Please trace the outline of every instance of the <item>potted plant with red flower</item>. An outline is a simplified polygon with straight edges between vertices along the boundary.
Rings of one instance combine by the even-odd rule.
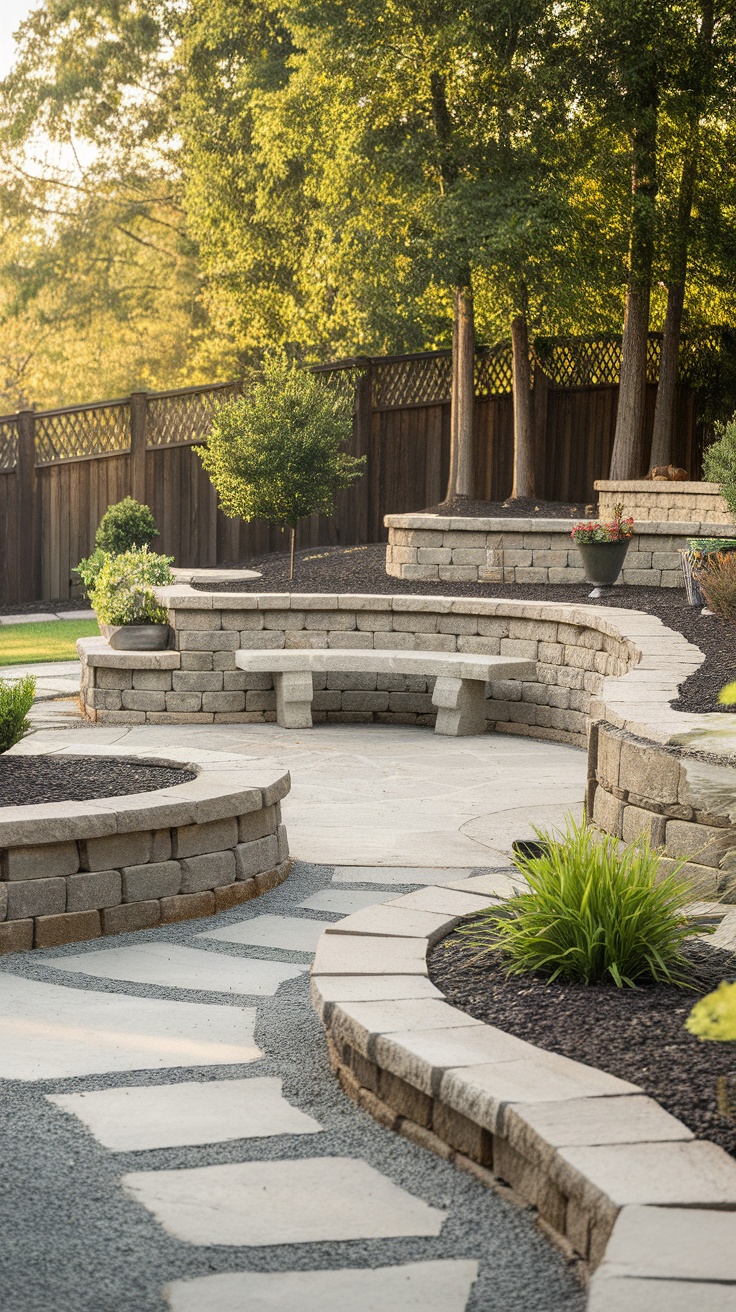
[[[601,596],[601,589],[611,587],[619,577],[634,530],[633,517],[624,518],[624,506],[620,503],[614,507],[614,517],[612,521],[580,523],[571,530],[571,537],[579,549],[585,571],[587,581],[595,585],[591,596]]]

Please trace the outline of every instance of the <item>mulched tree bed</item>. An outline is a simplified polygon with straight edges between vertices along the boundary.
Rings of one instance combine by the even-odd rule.
[[[672,703],[679,710],[701,712],[728,710],[717,703],[717,694],[726,682],[736,679],[736,624],[713,616],[702,616],[700,607],[688,606],[684,589],[618,586],[608,596],[591,603],[589,584],[564,585],[410,582],[387,576],[385,569],[385,544],[374,544],[362,547],[328,547],[307,549],[297,553],[293,586],[288,581],[289,553],[270,554],[242,563],[262,572],[262,578],[246,583],[194,586],[207,591],[360,593],[471,596],[542,600],[635,609],[658,616],[667,626],[682,633],[706,654],[706,663],[682,685],[679,698]]]
[[[711,1140],[736,1156],[736,1043],[700,1041],[683,1027],[695,1000],[714,989],[723,979],[736,979],[736,962],[732,954],[697,943],[686,949],[697,972],[697,986],[693,991],[657,985],[633,989],[604,985],[588,986],[547,982],[538,976],[508,979],[497,957],[473,961],[478,951],[456,930],[432,950],[429,959],[429,976],[451,1004],[473,1017],[545,1049],[598,1068],[637,1085],[702,1138]],[[728,1116],[719,1107],[719,1096],[734,1112]]]
[[[589,520],[597,517],[597,506],[593,504],[544,501],[536,498],[530,499],[516,499],[512,502],[474,500],[467,498],[456,498],[438,504],[421,513],[467,518],[516,518],[539,519],[556,518],[580,520]]]
[[[186,783],[197,777],[193,772],[177,768],[143,764],[126,759],[101,756],[79,757],[44,755],[6,755],[0,755],[0,808],[51,802],[80,801],[155,791]]]

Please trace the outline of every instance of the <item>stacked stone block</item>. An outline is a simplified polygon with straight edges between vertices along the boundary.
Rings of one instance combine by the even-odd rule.
[[[195,609],[196,594],[180,607],[172,596],[170,616],[175,650],[164,653],[113,653],[101,639],[84,639],[80,644],[83,663],[83,699],[87,716],[103,723],[229,722],[266,723],[276,720],[273,676],[236,670],[234,654],[237,649],[328,648],[462,652],[527,658],[537,662],[536,679],[495,681],[486,687],[488,729],[584,745],[591,698],[599,694],[604,676],[624,674],[636,656],[633,644],[593,620],[569,623],[570,608],[508,605],[509,614],[498,614],[499,603],[480,599],[366,596],[295,595],[288,609],[281,594],[231,595],[199,594],[201,609]],[[340,672],[314,675],[313,721],[434,725],[433,677]],[[170,710],[101,706],[113,679],[133,684],[151,670],[137,667],[158,654],[170,665],[162,674],[172,680],[172,691],[159,691]],[[229,668],[182,670],[179,663],[192,654],[216,658]],[[188,682],[186,694],[179,691],[182,677]],[[180,697],[187,696],[189,709],[182,709]]]
[[[570,537],[571,520],[463,519],[421,515],[388,515],[385,520],[389,533],[386,560],[386,574],[406,581],[568,584],[585,582],[579,551]],[[637,523],[621,576],[626,585],[684,587],[679,551],[684,550],[690,536],[734,536],[734,526],[720,513],[718,522],[697,521],[684,514],[663,516],[663,522]],[[632,510],[636,521],[650,518]]]
[[[700,897],[736,903],[736,829],[731,816],[736,789],[736,772],[726,764],[711,766],[693,763],[679,747],[648,741],[601,721],[592,727],[589,744],[588,812],[598,828],[629,844],[643,835],[665,854],[664,871],[672,870],[676,861],[689,858],[682,869]],[[703,787],[702,778],[714,772],[725,775],[722,784],[713,788]]]
[[[677,482],[641,480],[621,481],[599,480],[594,485],[599,495],[598,511],[601,519],[612,519],[615,506],[623,502],[627,514],[632,515],[636,521],[654,521],[662,523],[673,521],[691,521],[726,527],[730,525],[733,536],[733,518],[720,492],[720,484],[694,481]]]
[[[280,801],[289,788],[288,775],[265,788],[258,808],[245,811],[242,801],[234,813],[211,820],[24,845],[13,841],[13,808],[6,808],[6,838],[0,825],[0,860],[0,953],[90,939],[213,914],[247,901],[283,881],[290,868],[287,835],[281,820]],[[41,816],[35,826],[39,837],[53,833],[54,822]],[[74,827],[74,803],[69,803],[66,830]],[[79,829],[83,832],[86,815],[81,815]],[[131,799],[115,799],[118,806]],[[206,803],[198,803],[206,815]]]

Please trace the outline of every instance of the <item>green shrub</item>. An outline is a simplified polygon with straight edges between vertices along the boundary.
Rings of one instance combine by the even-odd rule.
[[[706,480],[720,484],[722,494],[731,512],[736,515],[736,414],[727,423],[714,425],[718,439],[705,450],[703,461],[703,473]]]
[[[107,508],[95,534],[95,549],[90,556],[80,560],[75,569],[81,580],[86,592],[90,596],[107,557],[144,547],[148,548],[158,532],[151,509],[129,496]]]
[[[736,1041],[736,983],[723,981],[718,988],[698,1001],[693,1008],[686,1022],[686,1028],[693,1034],[701,1039],[720,1041]]]
[[[98,574],[90,598],[99,622],[112,625],[167,623],[167,611],[156,599],[152,588],[175,582],[170,568],[173,558],[155,554],[144,548],[107,556]]]
[[[36,678],[30,674],[14,682],[0,680],[0,753],[4,753],[22,738],[31,726],[27,716],[35,696]]]
[[[695,929],[683,911],[693,896],[688,884],[679,874],[681,862],[672,873],[660,878],[660,857],[644,839],[624,849],[613,839],[569,818],[562,837],[536,831],[539,841],[546,845],[545,856],[517,856],[514,863],[527,880],[529,890],[518,893],[501,906],[489,910],[461,930],[481,954],[500,951],[509,975],[535,973],[588,984],[613,980],[618,987],[652,981],[686,985],[689,965],[679,949]]]
[[[352,400],[344,391],[330,387],[321,378],[290,363],[283,355],[268,356],[262,370],[245,395],[222,406],[215,416],[207,447],[195,448],[216,489],[223,512],[248,521],[259,518],[291,529],[291,577],[296,526],[302,518],[316,513],[333,514],[335,492],[350,485],[363,471],[366,457],[354,458],[342,449],[352,432]]]
[[[102,517],[95,536],[95,546],[110,554],[115,555],[130,551],[136,548],[149,547],[158,531],[152,512],[148,506],[140,503],[131,497],[127,497],[110,506]]]

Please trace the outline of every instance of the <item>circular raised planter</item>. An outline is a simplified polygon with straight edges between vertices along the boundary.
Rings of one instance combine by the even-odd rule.
[[[0,953],[62,944],[215,914],[252,898],[283,881],[290,869],[286,831],[281,821],[280,802],[291,786],[288,771],[272,766],[237,766],[208,754],[170,750],[166,758],[126,750],[118,744],[107,750],[93,745],[84,757],[98,756],[102,770],[106,756],[128,756],[136,763],[188,769],[195,777],[162,789],[80,801],[62,801],[0,808]],[[20,754],[28,755],[28,741]]]

